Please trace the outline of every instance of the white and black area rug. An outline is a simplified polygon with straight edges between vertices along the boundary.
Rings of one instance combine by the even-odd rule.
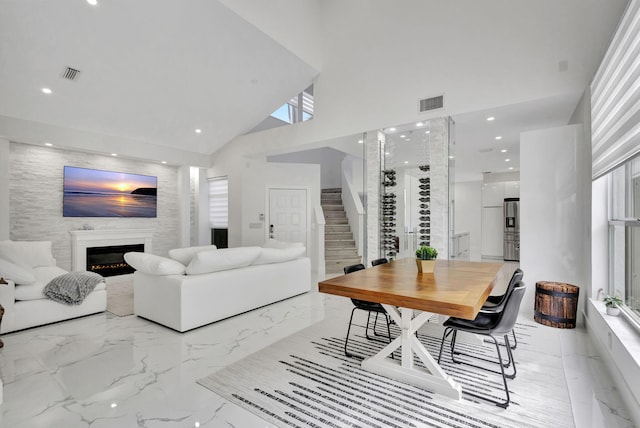
[[[504,427],[574,427],[573,418],[563,368],[558,334],[552,329],[527,321],[517,324],[518,347],[514,352],[517,365],[517,378],[508,381],[512,401],[507,410],[466,395],[464,390],[496,398],[503,397],[501,376],[452,362],[448,352],[443,352],[442,366],[463,388],[463,400],[455,400],[362,370],[358,359],[345,357],[343,347],[347,324],[333,320],[318,323],[199,381],[204,386],[277,426],[288,427],[463,427],[467,428]],[[373,354],[384,345],[364,338],[364,328],[353,326],[349,345],[350,351],[364,356]],[[456,349],[478,355],[495,356],[494,345],[478,343],[474,344],[459,344]],[[437,357],[441,337],[420,334],[420,338],[431,354]]]

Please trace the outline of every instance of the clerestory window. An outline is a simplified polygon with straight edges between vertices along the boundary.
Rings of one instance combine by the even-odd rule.
[[[291,124],[305,121],[313,118],[314,110],[313,85],[311,85],[302,92],[292,98],[274,112],[270,116]]]

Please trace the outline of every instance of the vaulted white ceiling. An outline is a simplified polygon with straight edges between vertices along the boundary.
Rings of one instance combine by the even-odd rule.
[[[95,7],[82,0],[0,0],[0,135],[16,141],[38,144],[48,140],[58,146],[97,152],[115,150],[132,157],[208,167],[211,154],[227,143],[246,146],[246,151],[268,152],[272,144],[281,154],[289,147],[321,147],[323,141],[347,141],[342,137],[380,128],[447,115],[456,119],[459,162],[484,169],[494,167],[478,165],[493,137],[483,121],[487,112],[503,110],[518,126],[511,127],[503,114],[504,144],[517,144],[517,131],[566,123],[599,63],[628,0],[459,0],[455,2],[434,0],[99,0]],[[316,111],[314,121],[282,130],[243,136],[276,108],[313,82]],[[443,94],[446,108],[432,113],[418,113],[417,99]],[[82,70],[76,83],[59,78],[65,65]],[[39,92],[43,86],[53,89],[49,96]],[[466,161],[460,150],[470,154]]]
[[[311,83],[318,71],[216,0],[171,1],[161,0],[102,0],[94,7],[82,0],[36,1],[32,0],[3,0],[0,4],[0,115],[121,138],[198,153],[209,154],[238,135],[248,131],[286,101]],[[81,70],[78,81],[63,80],[61,74],[66,65]],[[52,89],[50,96],[40,92],[43,86]]]

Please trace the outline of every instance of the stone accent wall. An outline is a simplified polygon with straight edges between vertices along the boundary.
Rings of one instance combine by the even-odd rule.
[[[429,149],[429,160],[431,168],[430,174],[431,180],[431,245],[439,251],[439,258],[444,259],[449,258],[449,213],[450,199],[449,194],[450,190],[449,165],[449,122],[448,118],[439,118],[430,120]]]
[[[49,240],[53,242],[53,252],[59,266],[64,269],[71,270],[71,243],[70,230],[81,229],[85,225],[98,229],[153,229],[152,253],[165,256],[169,249],[177,247],[179,225],[178,206],[177,171],[175,167],[126,159],[49,148],[11,142],[10,152],[9,169],[10,240]],[[63,166],[71,166],[158,176],[158,205],[156,218],[132,218],[62,217],[63,189]]]
[[[380,246],[380,202],[381,170],[383,151],[381,147],[385,140],[384,134],[378,131],[366,132],[365,145],[365,169],[366,167],[365,197],[366,241],[366,247],[362,254],[365,256],[364,265],[368,266],[369,261],[383,256]]]

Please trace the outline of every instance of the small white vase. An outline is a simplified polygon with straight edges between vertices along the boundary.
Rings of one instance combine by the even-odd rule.
[[[619,307],[606,307],[606,312],[608,315],[617,316],[619,315],[620,311]]]

